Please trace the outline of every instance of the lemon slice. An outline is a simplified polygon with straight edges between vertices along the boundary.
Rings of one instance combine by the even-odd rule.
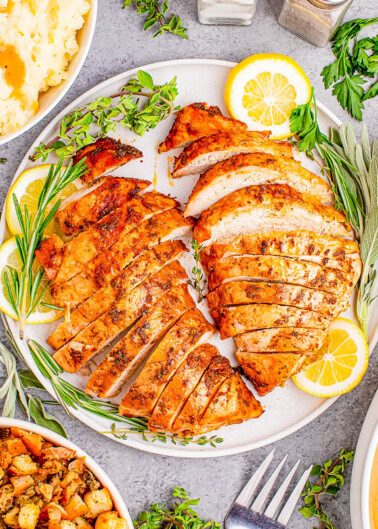
[[[369,354],[368,345],[362,330],[351,320],[344,318],[337,318],[331,325],[328,339],[319,352],[321,357],[298,374],[293,377],[295,384],[304,391],[318,397],[331,397],[347,393],[358,385],[365,373],[369,362]]]
[[[293,59],[284,55],[269,53],[251,55],[233,68],[228,77],[225,89],[225,100],[227,108],[231,116],[246,123],[251,130],[271,130],[273,139],[282,139],[291,135],[289,119],[292,111],[296,107],[309,101],[311,94],[311,83],[302,69]]]
[[[15,194],[21,206],[21,211],[24,211],[24,205],[26,205],[29,211],[34,217],[37,210],[37,203],[49,170],[51,164],[47,164],[34,167],[26,170],[22,173],[11,187],[6,200],[6,219],[8,227],[13,235],[22,233],[18,221],[13,200],[13,194]],[[77,180],[76,180],[63,189],[49,205],[46,210],[46,214],[49,212],[56,201],[60,199],[63,200],[83,185]],[[47,237],[53,233],[61,234],[58,224],[54,219],[47,227],[44,233]]]
[[[0,274],[0,310],[9,316],[13,319],[18,320],[10,302],[6,290],[4,277],[7,272],[10,280],[9,266],[18,271],[21,269],[21,263],[18,252],[15,238],[11,238],[4,243],[0,248],[0,261],[1,265]],[[39,303],[36,309],[25,322],[29,324],[38,324],[51,322],[56,320],[62,316],[62,311],[58,311],[44,306]],[[40,301],[47,303],[53,303],[49,289],[47,289],[42,297]],[[47,280],[45,276],[44,276],[39,287],[39,291],[37,297],[45,287]]]

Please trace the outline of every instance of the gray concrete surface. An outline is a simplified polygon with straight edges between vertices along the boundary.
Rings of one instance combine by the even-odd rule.
[[[184,23],[189,29],[190,41],[185,41],[173,36],[152,40],[150,34],[142,32],[141,20],[132,9],[121,11],[122,0],[99,0],[99,11],[95,35],[89,55],[80,74],[64,99],[47,118],[21,137],[0,148],[0,157],[8,157],[8,163],[0,168],[0,201],[2,205],[14,173],[29,146],[52,118],[77,96],[105,79],[128,69],[157,61],[181,58],[216,58],[238,61],[255,52],[280,52],[291,56],[301,64],[315,87],[318,98],[326,104],[343,120],[348,120],[348,115],[344,113],[330,91],[325,91],[319,74],[324,66],[331,61],[332,56],[329,48],[319,49],[301,40],[278,25],[277,20],[282,4],[282,0],[259,0],[255,19],[250,27],[222,27],[202,26],[197,22],[196,0],[171,0],[172,9],[181,14]],[[75,420],[68,420],[57,407],[52,411],[63,421],[72,440],[81,446],[103,466],[120,490],[134,517],[151,502],[161,502],[168,499],[173,486],[178,485],[186,488],[192,496],[201,498],[199,512],[205,517],[222,520],[231,502],[252,471],[256,468],[272,447],[268,447],[233,457],[203,460],[182,460],[152,455],[122,446],[101,436]],[[343,447],[354,448],[368,407],[377,387],[378,361],[375,353],[365,377],[357,389],[342,398],[319,418],[300,431],[275,444],[277,455],[289,453],[290,464],[299,456],[305,465],[325,460],[334,455]],[[350,529],[349,500],[350,470],[348,470],[346,484],[338,498],[326,502],[338,529]],[[355,0],[347,18],[376,16],[378,12],[376,0]],[[369,101],[363,116],[372,134],[376,130],[377,101]],[[295,514],[289,525],[290,529],[310,529],[314,524]],[[6,340],[2,330],[0,338]]]

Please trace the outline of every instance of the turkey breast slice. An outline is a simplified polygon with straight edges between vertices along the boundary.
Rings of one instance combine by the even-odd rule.
[[[187,281],[187,274],[179,262],[175,261],[166,266],[159,272],[138,286],[130,293],[123,297],[110,309],[85,328],[54,354],[54,358],[64,370],[71,373],[75,372],[138,319],[143,312],[175,285]]]
[[[55,304],[62,307],[68,306],[72,309],[84,301],[113,279],[136,258],[145,251],[166,240],[184,237],[190,232],[194,223],[191,219],[185,219],[178,210],[174,209],[153,216],[145,221],[124,236],[111,247],[100,254],[86,265],[85,270],[68,281],[60,285],[52,287],[52,295]]]
[[[167,333],[149,357],[141,372],[121,402],[120,409],[121,415],[132,416],[150,417],[161,394],[181,364],[185,360],[192,350],[210,339],[215,330],[198,309],[189,309]]]
[[[124,202],[133,196],[146,190],[151,184],[149,181],[130,178],[115,177],[109,175],[97,179],[90,186],[85,186],[71,195],[61,203],[55,217],[58,221],[63,233],[67,236],[72,236],[94,224],[114,210],[122,206]]]
[[[210,272],[208,278],[209,290],[212,291],[220,285],[232,281],[242,281],[246,280],[257,281],[263,281],[292,284],[320,290],[337,295],[339,298],[349,296],[354,285],[353,280],[353,274],[340,271],[340,270],[329,269],[319,265],[276,256],[236,256],[217,262],[214,267]]]
[[[314,351],[320,348],[328,335],[327,331],[322,330],[296,327],[288,327],[286,328],[273,328],[250,331],[236,336],[234,338],[237,348],[240,353],[257,352],[301,352]]]
[[[179,285],[174,287],[146,310],[141,318],[119,343],[111,350],[90,377],[86,389],[87,393],[103,398],[113,397],[119,393],[123,385],[143,362],[148,354],[156,343],[183,314],[190,309],[196,306],[188,291],[186,285]]]
[[[169,133],[158,149],[159,154],[180,147],[184,147],[190,143],[202,137],[211,135],[217,132],[226,131],[244,131],[248,128],[246,124],[237,120],[223,116],[219,108],[215,106],[208,106],[207,103],[193,103],[183,108],[177,112],[175,121]],[[265,133],[269,136],[269,132]]]
[[[225,339],[255,329],[278,327],[293,327],[312,328],[326,330],[334,318],[316,312],[293,307],[274,304],[267,305],[263,304],[256,304],[254,305],[244,305],[232,307],[224,307],[221,312],[219,326],[221,339]]]
[[[69,317],[64,320],[54,331],[47,340],[48,344],[54,349],[58,349],[79,333],[84,328],[99,317],[113,306],[119,299],[127,294],[145,280],[161,270],[162,267],[174,260],[179,258],[187,249],[182,241],[167,241],[148,250],[135,260],[107,285],[101,288],[74,310],[70,312]]]
[[[173,424],[180,413],[191,394],[195,389],[212,359],[220,354],[214,345],[204,344],[194,349],[180,366],[173,377],[165,388],[160,397],[149,421],[148,426],[149,430],[155,432],[170,432]]]
[[[219,427],[240,423],[261,416],[263,409],[261,405],[255,398],[242,379],[239,373],[236,370],[231,376],[224,381],[213,398],[199,422],[198,427],[186,433],[189,435],[196,435],[221,428]]]
[[[361,262],[358,245],[353,241],[324,235],[320,236],[310,231],[299,230],[291,232],[284,232],[280,231],[264,233],[252,233],[212,244],[202,249],[201,254],[201,263],[207,274],[214,266],[217,261],[233,256],[250,255],[272,255],[296,258],[302,261],[307,261],[327,267],[341,270],[347,272],[353,272],[355,282],[361,274]]]
[[[191,431],[194,429],[198,429],[199,423],[208,406],[223,382],[232,375],[232,369],[229,360],[225,357],[218,355],[212,360],[196,388],[192,393],[186,403],[179,415],[174,422],[171,428],[172,432],[179,435],[185,435],[185,431]]]
[[[237,190],[221,199],[208,209],[203,212],[194,229],[194,237],[200,244],[207,245],[217,241],[253,232],[254,233],[276,231],[309,230],[321,235],[327,235],[348,237],[350,228],[343,213],[330,206],[326,206],[313,202],[309,196],[300,193],[290,186],[282,184],[269,184],[271,185],[252,186]]]
[[[260,396],[264,396],[280,385],[282,385],[290,378],[300,371],[304,366],[306,362],[313,362],[316,358],[316,353],[310,352],[306,354],[290,352],[284,353],[242,353],[238,351],[236,356],[247,378],[252,382],[256,390]]]
[[[222,132],[201,138],[197,140],[183,150],[181,154],[176,158],[172,174],[173,178],[177,178],[189,175],[201,174],[209,169],[215,164],[238,154],[244,153],[265,152],[274,155],[292,157],[293,151],[291,144],[288,142],[278,142],[270,141],[267,134],[263,132],[250,131],[236,133],[232,132]]]
[[[189,198],[184,214],[190,216],[197,216],[224,197],[237,190],[250,186],[272,184],[286,184],[291,186],[301,193],[309,195],[315,201],[330,205],[334,204],[333,193],[328,183],[318,176],[304,168],[296,160],[283,156],[276,156],[258,151],[257,153],[236,155],[216,164],[200,176]]]
[[[336,317],[347,308],[345,301],[337,296],[318,290],[311,289],[300,286],[280,283],[275,283],[244,281],[234,281],[222,285],[212,292],[207,295],[207,299],[211,315],[217,323],[219,320],[221,311],[223,306],[236,305],[253,304],[257,303],[287,305],[309,310]]]

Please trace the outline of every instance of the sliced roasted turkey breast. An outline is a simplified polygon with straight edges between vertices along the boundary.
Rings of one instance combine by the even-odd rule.
[[[221,312],[219,324],[220,336],[224,339],[252,330],[266,328],[289,327],[299,327],[326,330],[332,321],[331,317],[313,311],[301,309],[294,307],[275,304],[256,304],[254,305],[243,305],[231,307],[224,307]]]
[[[167,333],[149,357],[141,372],[121,402],[120,407],[122,415],[133,416],[150,417],[161,394],[181,364],[194,349],[210,339],[215,330],[198,309],[189,309]]]
[[[257,131],[248,131],[235,133],[231,131],[217,133],[210,136],[206,136],[197,140],[184,149],[180,155],[176,158],[172,174],[173,178],[179,178],[188,175],[198,175],[209,169],[215,164],[238,154],[244,153],[265,152],[273,155],[292,157],[292,145],[288,142],[279,142],[269,141],[269,134]]]
[[[211,135],[217,132],[226,131],[234,131],[232,132],[245,131],[248,125],[240,121],[223,116],[219,108],[215,106],[209,106],[205,103],[195,103],[186,106],[177,112],[175,121],[169,133],[166,138],[160,145],[158,150],[159,154],[180,147],[184,147],[190,143],[202,137]]]
[[[234,337],[237,348],[240,353],[257,352],[287,352],[296,351],[300,352],[315,351],[321,347],[328,335],[327,331],[319,329],[314,329],[295,327],[277,328],[261,329],[247,332]]]
[[[146,357],[156,343],[181,316],[188,310],[196,306],[188,291],[186,285],[179,285],[174,287],[156,302],[148,307],[141,318],[129,332],[111,350],[90,377],[86,389],[87,393],[103,398],[113,397],[120,392],[124,384],[144,361]]]
[[[298,162],[288,157],[275,155],[263,152],[248,154],[240,154],[218,163],[201,175],[194,188],[187,203],[184,214],[190,216],[196,216],[209,208],[224,197],[237,190],[251,186],[271,184],[286,184],[292,186],[296,191],[311,196],[314,201],[326,204],[333,204],[333,194],[331,188],[323,179],[307,170]],[[264,145],[269,145],[269,141]]]
[[[61,203],[55,217],[58,221],[63,233],[67,236],[72,236],[94,224],[114,210],[122,206],[125,202],[135,195],[144,191],[152,184],[149,181],[130,178],[115,177],[110,175],[99,178],[89,186],[85,186],[75,193],[74,193]]]

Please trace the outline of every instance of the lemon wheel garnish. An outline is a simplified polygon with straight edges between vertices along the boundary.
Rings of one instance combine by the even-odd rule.
[[[12,318],[18,320],[17,316],[14,311],[8,297],[5,280],[6,273],[10,279],[10,268],[20,271],[21,265],[15,238],[11,238],[4,243],[0,248],[0,306],[0,310]],[[32,314],[26,320],[26,324],[36,324],[52,322],[56,320],[62,316],[62,311],[57,311],[38,303],[38,305]],[[49,289],[46,289],[40,301],[46,303],[52,304],[53,303]],[[39,293],[45,288],[47,279],[44,276],[39,287],[38,297]],[[38,266],[36,262],[34,266]]]
[[[369,361],[369,354],[368,345],[362,330],[351,320],[344,318],[337,318],[331,326],[328,339],[319,351],[319,359],[311,364],[293,378],[294,383],[302,390],[315,396],[322,397],[331,397],[347,393],[357,386],[365,374]]]
[[[20,204],[22,213],[24,210],[24,206],[26,205],[30,214],[34,217],[37,210],[37,203],[49,170],[52,164],[47,164],[34,167],[26,170],[22,173],[11,187],[6,200],[6,219],[8,227],[13,235],[22,233],[19,226],[13,199],[13,194],[15,194]],[[56,201],[60,199],[63,200],[69,196],[83,185],[77,179],[62,190],[50,205],[46,209],[46,214],[49,212]],[[47,227],[44,233],[45,237],[54,233],[61,234],[58,224],[53,220]]]
[[[247,58],[232,69],[227,80],[225,90],[225,102],[231,116],[248,124],[249,130],[272,130],[272,139],[282,139],[291,135],[289,118],[293,109],[300,104],[307,103],[311,96],[311,83],[302,69],[294,60],[284,55],[267,53],[254,55]]]

